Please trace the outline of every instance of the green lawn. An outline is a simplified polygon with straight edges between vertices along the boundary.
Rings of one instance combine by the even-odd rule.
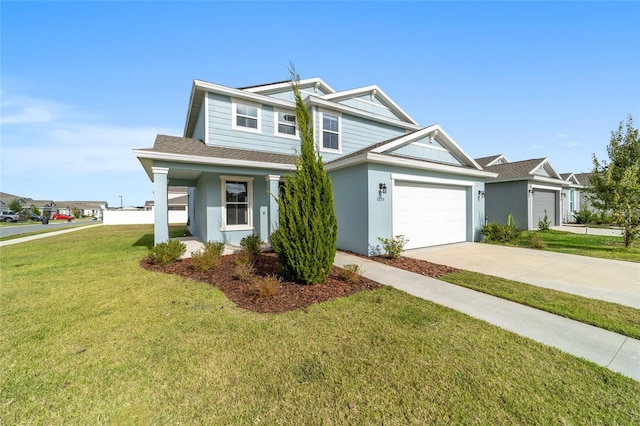
[[[638,424],[640,420],[640,384],[608,370],[440,306],[387,287],[310,307],[306,310],[277,315],[256,314],[238,309],[219,291],[205,284],[141,269],[138,264],[152,241],[152,226],[105,226],[1,248],[0,327],[0,424],[472,424]]]
[[[523,247],[530,247],[530,240],[533,235],[541,237],[546,244],[546,250],[563,253],[626,261],[640,262],[640,242],[638,239],[630,248],[625,248],[622,237],[577,234],[552,230],[547,231],[534,231],[524,232],[518,241],[517,245]]]

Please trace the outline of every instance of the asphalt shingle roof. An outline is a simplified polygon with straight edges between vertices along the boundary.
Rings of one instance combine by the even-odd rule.
[[[538,159],[534,159],[512,162],[485,167],[485,170],[492,172],[498,173],[497,177],[489,180],[498,180],[516,178],[522,178],[530,176],[530,172],[542,162],[546,158],[540,158]],[[475,162],[478,162],[477,158]]]
[[[574,174],[574,175],[580,184],[581,185],[585,186],[589,186],[591,185],[590,180],[591,172],[587,173]]]
[[[487,167],[487,165],[502,155],[503,154],[499,154],[495,155],[485,157],[477,158],[474,160],[483,168]]]
[[[219,158],[259,162],[264,162],[280,164],[295,164],[295,156],[268,152],[254,151],[206,145],[202,141],[198,139],[161,135],[157,135],[153,148],[149,148],[141,149],[140,151],[156,152],[185,155],[201,157]]]

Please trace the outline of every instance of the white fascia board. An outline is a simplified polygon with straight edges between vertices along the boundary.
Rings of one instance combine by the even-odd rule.
[[[434,131],[438,131],[438,140],[444,143],[442,144],[453,153],[456,158],[461,159],[469,166],[482,170],[479,164],[458,145],[444,130],[440,125],[436,124],[393,141],[388,144],[375,148],[372,152],[377,153],[381,153],[389,151],[401,146],[411,143],[412,141],[423,137]]]
[[[529,179],[535,182],[541,182],[556,185],[565,187],[569,185],[567,181],[560,179],[553,178],[540,176],[536,175],[534,175]]]
[[[425,183],[445,185],[462,186],[466,187],[470,187],[474,186],[477,182],[442,178],[418,176],[412,175],[401,174],[391,173],[391,179],[394,180]]]
[[[563,188],[562,187],[550,186],[544,185],[532,184],[531,187],[533,189],[538,189],[556,191],[562,191]]]
[[[543,167],[554,176],[555,179],[563,180],[561,177],[551,165],[548,159],[549,158],[545,158],[535,167],[528,173],[532,175],[533,175],[535,171]]]
[[[423,170],[454,174],[459,175],[476,177],[485,179],[497,177],[497,173],[488,172],[483,170],[465,169],[460,167],[436,163],[427,162],[423,161],[400,157],[393,157],[388,155],[369,152],[351,157],[345,159],[341,161],[339,160],[325,166],[327,171],[332,171],[368,162]]]
[[[492,161],[485,166],[488,167],[497,164],[498,161],[502,159],[505,163],[509,163],[508,159],[502,154],[501,154]]]
[[[321,96],[321,99],[337,101],[357,97],[357,96],[370,93],[375,90],[376,92],[376,97],[380,98],[381,102],[387,106],[390,107],[393,112],[403,117],[412,124],[419,124],[410,116],[381,89],[376,84],[364,87],[343,91]]]
[[[211,165],[233,166],[255,168],[261,168],[283,170],[295,170],[295,164],[289,164],[262,162],[243,160],[208,157],[195,156],[191,155],[170,153],[153,152],[141,150],[134,150],[134,153],[139,160],[146,159],[166,161],[183,163]]]
[[[263,104],[280,106],[291,109],[296,105],[292,102],[274,98],[259,94],[249,92],[245,90],[236,89],[212,83],[210,83],[198,80],[194,80],[194,86],[209,92],[226,95],[236,98]]]
[[[550,178],[548,177],[544,177],[536,175],[530,175],[524,176],[519,177],[502,179],[492,180],[486,184],[511,182],[524,181],[539,182],[551,184],[558,186],[568,186],[568,182],[561,179]]]
[[[382,116],[371,113],[348,106],[325,100],[320,97],[313,96],[309,96],[303,101],[308,105],[313,105],[325,108],[331,110],[340,111],[347,114],[361,117],[375,121],[412,130],[419,130],[421,126]]]
[[[291,87],[291,83],[289,81],[285,82],[268,85],[260,86],[244,89],[242,90],[249,92],[262,94],[266,94],[280,91],[283,89],[287,89]],[[320,78],[310,78],[310,79],[299,80],[299,88],[308,87],[312,87],[318,84],[326,91],[332,93],[336,91]]]
[[[192,85],[187,111],[185,123],[183,133],[183,137],[187,137],[187,131],[189,123],[191,117],[191,113],[193,108],[193,104],[195,97],[196,93],[196,89],[195,80]]]

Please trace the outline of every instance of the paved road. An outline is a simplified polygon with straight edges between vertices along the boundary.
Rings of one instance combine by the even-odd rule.
[[[79,226],[89,225],[99,223],[94,221],[80,220],[81,221],[63,222],[50,222],[49,224],[45,225],[37,223],[18,225],[0,226],[0,237],[12,236],[21,234],[53,230],[59,230]]]

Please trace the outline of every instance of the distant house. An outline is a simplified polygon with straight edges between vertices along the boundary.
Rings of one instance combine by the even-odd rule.
[[[585,187],[581,183],[574,173],[564,173],[560,174],[561,178],[568,182],[568,186],[564,187],[562,192],[563,200],[564,201],[562,215],[564,223],[568,223],[575,222],[575,217],[572,213],[579,211],[585,204],[583,202],[583,191]]]
[[[31,198],[4,193],[0,193],[0,207],[6,209],[11,202],[15,200],[19,201],[23,210],[27,209],[30,210],[34,207],[38,209],[42,215],[49,217],[55,213],[66,214],[73,214],[73,210],[76,209],[80,215],[101,218],[103,210],[107,207],[107,202],[103,201],[64,201],[42,200],[35,200]]]
[[[542,158],[511,162],[503,155],[499,154],[487,157],[477,158],[476,162],[486,170],[497,174],[496,177],[488,179],[485,185],[485,197],[487,222],[506,224],[508,215],[512,214],[517,227],[530,230],[537,229],[539,221],[544,219],[546,213],[551,226],[558,226],[563,223],[564,199],[562,195],[564,189],[571,185],[559,175],[551,165],[547,158]]]
[[[187,210],[188,202],[188,197],[187,193],[188,189],[185,187],[168,187],[168,211],[183,211]],[[144,208],[146,210],[153,210],[155,204],[153,200],[146,200]]]
[[[338,92],[318,77],[300,81],[301,95],[313,119],[315,144],[333,184],[335,205],[338,222],[338,248],[371,255],[380,251],[379,238],[403,234],[409,239],[408,248],[477,240],[484,220],[484,181],[497,175],[483,170],[440,125],[421,126],[379,87],[374,85]],[[294,100],[289,81],[239,88],[195,80],[192,86],[183,137],[158,135],[153,147],[133,150],[154,186],[155,243],[168,240],[169,186],[188,187],[189,231],[203,241],[215,240],[236,244],[245,236],[256,233],[266,241],[278,225],[278,208],[277,197],[285,175],[295,170],[295,154],[300,148]]]

